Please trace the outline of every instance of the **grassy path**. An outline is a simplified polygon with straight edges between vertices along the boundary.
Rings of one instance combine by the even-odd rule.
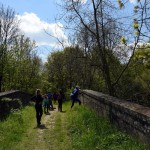
[[[50,113],[48,114],[43,114],[42,119],[42,123],[40,127],[38,129],[35,125],[35,120],[31,125],[27,132],[21,141],[21,142],[18,143],[15,148],[17,150],[46,150],[53,149],[48,146],[51,141],[51,137],[49,137],[50,133],[54,131],[53,130],[55,126],[56,121],[56,117],[59,116],[57,110],[58,109],[54,109],[54,111],[50,111]]]
[[[150,150],[146,146],[141,144],[136,140],[132,138],[128,135],[118,130],[114,127],[110,125],[107,121],[99,117],[93,112],[83,106],[79,107],[76,103],[72,110],[70,108],[70,104],[66,102],[63,106],[63,112],[58,112],[56,108],[54,111],[50,111],[50,114],[48,115],[43,114],[42,119],[42,124],[40,128],[35,127],[35,111],[33,106],[28,108],[24,110],[24,112],[17,115],[18,121],[20,121],[20,117],[23,117],[21,123],[17,124],[15,120],[16,126],[11,120],[0,124],[0,127],[4,129],[4,125],[7,126],[6,133],[7,133],[8,128],[11,124],[11,129],[15,127],[19,129],[14,129],[14,131],[6,136],[5,135],[5,130],[3,135],[0,131],[0,135],[4,140],[0,139],[0,150],[59,150]],[[7,137],[11,138],[7,142]],[[15,132],[16,136],[13,136]],[[14,137],[17,139],[15,141]],[[23,127],[22,131],[21,127]],[[21,130],[20,132],[17,130]],[[19,136],[20,133],[20,138]]]
[[[40,127],[38,128],[33,124],[31,124],[31,127],[27,132],[23,138],[22,141],[17,144],[15,148],[17,150],[57,150],[71,150],[69,138],[67,134],[66,116],[67,110],[65,110],[62,112],[58,112],[57,108],[53,110],[55,111],[50,111],[50,114],[46,114],[48,115],[43,114],[42,119],[42,123]],[[56,105],[55,107],[57,107]]]
[[[67,131],[66,116],[65,117],[66,113],[65,115],[66,112],[60,113],[58,111],[57,115],[56,113],[51,117],[51,121],[50,122],[49,121],[47,125],[49,129],[49,132],[46,132],[44,136],[46,140],[44,140],[48,142],[46,142],[47,148],[48,146],[50,150],[64,150],[69,149],[71,150],[70,145],[69,136],[68,138]]]

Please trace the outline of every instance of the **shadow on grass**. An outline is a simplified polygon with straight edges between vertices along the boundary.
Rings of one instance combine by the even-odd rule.
[[[44,125],[46,124],[43,124],[39,125],[33,128],[36,129],[49,129]]]
[[[48,112],[46,112],[45,115],[50,115],[50,113]]]
[[[61,113],[66,113],[66,111],[61,111]]]

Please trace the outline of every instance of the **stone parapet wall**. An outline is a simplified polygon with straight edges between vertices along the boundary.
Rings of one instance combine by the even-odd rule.
[[[20,100],[19,99],[15,99],[13,100],[6,98],[8,99],[4,98],[3,100],[0,100],[0,121],[4,119],[6,119],[6,118],[10,113],[12,110],[16,109],[20,109],[22,106],[22,104]]]
[[[27,105],[29,102],[31,98],[31,94],[17,90],[10,90],[12,91],[1,92],[0,95],[0,100],[3,98],[9,98],[13,100],[16,99],[20,99],[20,100],[22,103],[22,105]]]
[[[118,99],[114,97],[98,92],[90,90],[83,90],[80,95],[80,100],[81,98],[82,103],[91,108],[97,112],[97,114],[110,120],[110,122],[114,124],[118,127],[128,132],[137,137],[142,141],[149,145],[150,147],[150,109],[149,107],[145,107],[134,103]]]
[[[6,118],[13,109],[20,109],[20,108],[29,104],[31,97],[31,95],[27,93],[17,90],[10,90],[12,91],[2,92],[0,94],[0,120],[2,120]]]

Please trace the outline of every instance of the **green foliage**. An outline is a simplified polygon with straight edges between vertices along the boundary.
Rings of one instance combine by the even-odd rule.
[[[139,26],[139,24],[137,20],[138,19],[134,19],[134,29],[136,29],[137,30]]]
[[[121,37],[120,41],[122,44],[126,44],[126,40],[125,37]]]
[[[41,61],[37,56],[34,50],[36,46],[34,41],[32,41],[19,33],[19,29],[18,26],[19,22],[15,16],[15,13],[10,7],[6,8],[1,4],[0,9],[0,17],[1,15],[0,22],[1,22],[0,29],[0,37],[2,37],[0,43],[0,91],[5,91],[13,89],[16,89],[29,92],[32,92],[34,88],[38,86],[40,82],[40,74]]]
[[[130,99],[134,94],[144,90],[141,86],[141,85],[135,82],[136,74],[136,73],[133,67],[130,66],[126,71],[122,77],[120,81],[116,87],[117,94],[117,98],[118,97],[125,99]]]
[[[120,8],[123,8],[124,6],[123,2],[121,0],[117,0]]]
[[[96,91],[100,91],[103,92],[101,91],[106,92],[105,89],[105,82],[103,78],[101,73],[97,71],[96,70],[93,76],[93,84],[91,85],[91,89],[92,89]]]
[[[52,83],[57,89],[62,88],[60,89],[65,89],[70,88],[78,83],[80,83],[80,85],[83,81],[82,77],[83,71],[83,58],[82,60],[83,55],[82,50],[78,47],[68,47],[61,51],[57,51],[50,54],[48,58],[48,61],[45,66],[46,66],[47,78],[48,82]]]
[[[7,68],[7,53],[9,53],[9,48],[13,43],[18,35],[18,23],[14,10],[9,7],[4,7],[4,6],[1,2],[0,7],[0,37],[1,37],[0,44],[0,91],[4,90],[3,89],[2,85],[6,84],[5,83],[3,80],[3,79],[6,75],[5,72],[5,68]]]
[[[134,7],[134,12],[137,13],[139,9],[139,6],[137,5],[135,6]]]
[[[139,25],[140,24],[136,23],[134,25],[134,29],[138,29]]]
[[[66,93],[65,94],[66,100],[69,101],[71,100],[70,95],[72,92],[74,88],[72,87],[71,89],[67,89]]]
[[[43,93],[47,93],[48,91],[52,91],[52,84],[47,81],[48,80],[43,80],[41,84],[41,88]]]
[[[137,76],[138,77],[134,80],[141,85],[145,90],[146,91],[148,91],[150,88],[150,77],[149,79],[150,75],[150,70],[145,70],[141,75]]]
[[[133,64],[135,68],[135,72],[137,73],[136,81],[138,81],[145,90],[148,91],[150,88],[150,81],[149,77],[150,71],[150,50],[149,46],[148,48],[142,48],[142,47],[139,49],[137,49],[133,60]]]
[[[108,122],[102,118],[98,117],[95,113],[86,108],[82,106],[80,107],[76,107],[76,105],[70,114],[68,114],[69,127],[68,125],[68,127],[70,139],[72,146],[73,149],[79,149],[83,150],[87,149],[91,150],[95,149],[100,150],[107,149],[114,150],[127,149],[144,150],[148,149],[147,147],[139,143],[128,135],[118,130]]]
[[[149,47],[143,45],[137,49],[136,50],[133,58],[130,65],[122,77],[119,83],[116,87],[116,90],[119,98],[120,97],[126,99],[134,100],[136,96],[136,101],[140,102],[140,104],[146,104],[144,105],[150,104],[150,102],[148,96],[146,96],[146,92],[148,95],[150,88],[150,81],[149,74],[150,76],[150,71],[149,67],[150,63],[149,59],[150,51]],[[141,95],[137,97],[136,95]]]
[[[139,33],[141,32],[137,31],[134,33],[136,37],[137,36],[141,34]]]
[[[150,58],[149,60],[150,56],[150,48],[148,47],[149,48],[144,47],[146,48],[142,47],[138,49],[137,48],[134,58],[133,62],[134,61],[135,64],[136,62],[136,65],[145,65],[142,67],[148,68],[146,69],[150,69]]]
[[[11,49],[7,54],[7,60],[5,63],[7,67],[6,66],[4,70],[3,85],[3,89],[8,90],[12,89],[16,89],[28,92],[30,92],[30,93],[38,87],[40,82],[40,73],[41,61],[36,55],[34,50],[35,46],[35,42],[33,42],[28,38],[23,37],[25,36],[19,36],[14,43],[14,44],[11,48]]]

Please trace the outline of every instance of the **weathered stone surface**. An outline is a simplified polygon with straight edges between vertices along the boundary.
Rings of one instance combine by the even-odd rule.
[[[110,122],[121,128],[126,131],[136,136],[142,141],[146,143],[150,146],[150,108],[130,102],[118,99],[114,97],[98,92],[90,90],[83,90],[80,95],[80,98],[83,103],[89,107],[95,110],[98,114],[99,115],[105,117],[110,120]]]
[[[17,90],[10,90],[12,91],[2,92],[0,94],[0,120],[4,119],[11,111],[13,109],[17,109],[28,104],[30,100],[31,96],[30,94]]]

